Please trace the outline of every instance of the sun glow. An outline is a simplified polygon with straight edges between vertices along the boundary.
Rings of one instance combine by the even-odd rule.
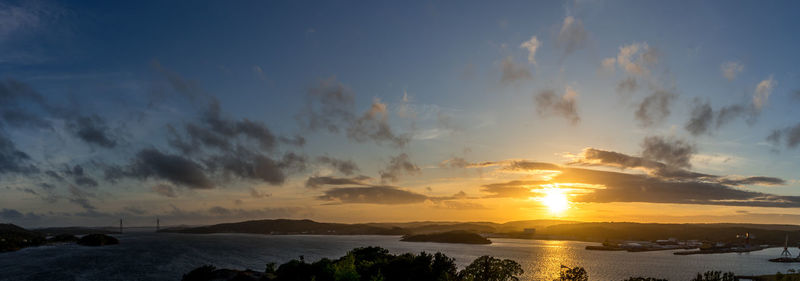
[[[570,207],[568,198],[563,189],[557,188],[548,188],[543,190],[544,196],[540,199],[543,204],[548,207],[549,211],[554,214],[560,214],[567,210]]]

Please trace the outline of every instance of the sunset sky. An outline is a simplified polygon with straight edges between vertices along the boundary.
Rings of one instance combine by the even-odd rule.
[[[28,226],[111,225],[121,218],[133,225],[151,225],[158,216],[165,225],[210,223],[272,218],[306,218],[328,222],[439,221],[505,221],[543,219],[596,221],[797,223],[800,218],[800,71],[799,2],[761,1],[577,1],[332,1],[174,2],[170,1],[73,3],[45,1],[0,1],[0,221]]]

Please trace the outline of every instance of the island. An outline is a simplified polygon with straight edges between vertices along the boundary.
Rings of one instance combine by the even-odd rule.
[[[0,224],[0,252],[5,252],[16,251],[28,247],[33,247],[45,245],[52,245],[76,243],[80,245],[89,246],[101,246],[119,244],[119,240],[111,236],[98,233],[84,235],[80,238],[72,234],[67,233],[51,234],[52,232],[43,233],[38,231],[30,230],[23,228],[13,224]],[[85,228],[83,229],[91,232],[91,229]]]
[[[103,234],[89,234],[80,238],[77,242],[77,244],[85,246],[97,246],[114,245],[119,244],[119,240],[111,236]]]
[[[402,237],[401,241],[410,242],[430,242],[447,243],[470,244],[491,244],[492,241],[478,234],[466,231],[456,231],[452,231],[436,233],[424,234],[406,235]]]

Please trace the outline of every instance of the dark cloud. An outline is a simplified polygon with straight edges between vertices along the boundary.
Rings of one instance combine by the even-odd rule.
[[[171,185],[165,184],[158,184],[153,186],[152,185],[151,189],[154,193],[167,197],[172,198],[176,198],[177,194],[175,190]]]
[[[128,174],[140,178],[156,178],[169,181],[174,184],[196,189],[209,189],[214,187],[213,183],[205,174],[201,165],[183,156],[166,154],[154,149],[142,149],[136,156],[128,172],[122,171],[123,175]],[[109,172],[107,169],[107,176]]]
[[[49,113],[52,109],[48,104],[43,96],[26,84],[12,79],[0,80],[0,113],[0,118],[6,125],[14,127],[34,127],[47,128],[51,127],[50,121],[45,118],[45,113]]]
[[[395,133],[389,124],[387,106],[378,100],[374,100],[369,110],[359,116],[356,112],[354,104],[354,94],[348,87],[337,81],[334,76],[321,82],[316,86],[309,89],[305,108],[296,117],[303,126],[312,130],[325,129],[332,133],[337,133],[344,129],[348,138],[357,142],[375,141],[377,143],[388,143],[398,147],[404,146],[410,139],[409,135]]]
[[[207,213],[214,217],[223,217],[240,219],[243,218],[263,219],[296,217],[308,211],[306,208],[293,207],[275,208],[251,209],[231,208],[227,208],[219,206],[215,206],[208,209]],[[204,214],[191,214],[184,214],[188,216],[194,215],[209,216]]]
[[[641,127],[648,127],[659,123],[669,116],[671,103],[678,96],[675,94],[665,90],[657,90],[643,99],[635,113],[635,117]]]
[[[800,142],[800,123],[793,126],[781,129],[777,129],[773,130],[766,140],[776,146],[784,146],[791,149],[796,148]]]
[[[658,136],[649,136],[644,139],[642,143],[643,150],[642,155],[644,158],[662,162],[671,167],[686,168],[691,167],[690,161],[692,156],[696,150],[693,145],[682,140],[672,139],[668,139]]]
[[[0,218],[5,220],[14,222],[29,221],[34,221],[42,219],[41,215],[31,212],[23,213],[15,209],[4,208],[0,210]]]
[[[250,188],[249,190],[250,192],[250,196],[254,198],[264,198],[271,197],[272,195],[272,194],[259,191],[258,190],[254,188]]]
[[[107,148],[112,148],[116,146],[117,142],[110,132],[105,120],[97,115],[91,115],[89,116],[80,116],[76,118],[69,123],[68,128],[79,138],[89,144],[98,145]]]
[[[471,164],[463,158],[461,157],[454,157],[443,161],[439,163],[439,167],[461,168],[465,168],[469,166]]]
[[[93,213],[96,211],[96,207],[90,203],[89,198],[92,197],[96,197],[96,195],[92,193],[82,190],[76,186],[70,185],[68,189],[70,195],[67,199],[71,202],[83,208],[88,213]]]
[[[323,187],[327,185],[369,185],[365,182],[370,178],[359,176],[361,177],[346,178],[342,178],[326,176],[312,176],[307,179],[305,185],[308,188],[314,188],[314,189]]]
[[[515,198],[526,198],[531,197],[534,195],[530,190],[538,188],[538,185],[549,183],[545,181],[529,181],[516,180],[511,182],[501,183],[497,183],[484,185],[480,188],[482,192],[489,193],[488,198],[504,198],[508,197]]]
[[[510,56],[505,58],[502,62],[501,69],[502,73],[501,78],[501,83],[505,84],[523,80],[527,80],[532,79],[532,74],[527,67],[515,64]]]
[[[329,165],[331,166],[341,173],[345,175],[351,175],[357,171],[359,171],[359,167],[351,160],[342,160],[326,156],[320,156],[316,158],[317,162]]]
[[[771,177],[757,176],[752,177],[738,178],[721,178],[717,181],[722,184],[739,186],[740,185],[782,185],[786,183],[785,180],[779,178]]]
[[[631,76],[630,76],[625,79],[621,80],[618,84],[616,88],[616,91],[620,94],[629,94],[635,92],[638,88],[638,84],[635,78]]]
[[[389,204],[387,205],[421,203],[429,199],[428,197],[422,194],[404,190],[395,187],[387,186],[370,186],[368,187],[351,187],[335,188],[325,191],[324,195],[318,197],[319,200],[330,201],[336,201],[347,204],[357,203],[380,204]]]
[[[382,143],[387,142],[397,147],[401,147],[408,143],[410,137],[406,135],[398,135],[394,133],[388,123],[388,116],[386,104],[382,103],[378,100],[375,100],[370,109],[361,116],[353,121],[347,129],[347,135],[349,138],[359,142],[365,142],[368,140],[372,140],[378,143]]]
[[[577,111],[577,92],[570,87],[566,87],[564,95],[560,96],[556,94],[554,90],[543,90],[533,97],[536,104],[536,108],[539,115],[544,117],[554,115],[562,117],[574,124],[580,123],[580,118]]]
[[[80,165],[75,164],[72,168],[67,167],[63,172],[63,174],[70,176],[74,181],[76,185],[87,187],[94,187],[98,186],[98,182],[92,178],[84,172],[84,168]]]
[[[402,174],[412,175],[415,174],[419,174],[422,170],[415,164],[409,161],[409,157],[405,152],[391,158],[390,162],[384,169],[379,172],[382,181],[386,182],[387,181],[396,182]]]
[[[300,135],[296,135],[296,136],[289,138],[290,137],[285,137],[283,136],[279,137],[279,141],[282,143],[295,146],[300,147],[304,146],[306,143],[306,139]]]
[[[286,180],[287,174],[304,171],[306,167],[307,160],[302,156],[292,153],[287,153],[280,159],[276,160],[265,155],[243,149],[237,151],[221,155],[213,156],[205,162],[210,171],[220,171],[226,178],[235,177],[241,179],[259,180],[270,184],[277,185],[281,184]]]
[[[196,136],[201,143],[223,149],[228,148],[219,142],[229,142],[227,138],[231,138],[239,136],[244,136],[257,142],[263,150],[272,150],[276,145],[277,139],[273,133],[263,123],[246,119],[235,121],[222,117],[222,113],[220,104],[216,99],[212,99],[201,119],[204,124],[211,130],[203,132]],[[194,129],[200,131],[199,127]]]
[[[698,100],[694,101],[694,106],[691,113],[691,117],[687,123],[684,127],[687,131],[696,136],[709,132],[714,116],[712,108],[708,102],[701,102]]]
[[[730,122],[736,118],[743,116],[747,112],[746,107],[742,105],[735,104],[733,105],[725,106],[719,110],[717,114],[716,127],[719,128],[724,125]]]
[[[297,119],[306,127],[313,130],[321,129],[325,129],[330,132],[337,133],[350,122],[354,119],[354,114],[355,110],[354,105],[355,94],[346,86],[340,82],[334,77],[320,81],[318,85],[309,89],[307,96],[306,107],[304,111],[297,115]]]
[[[32,161],[29,155],[17,149],[14,143],[8,138],[0,132],[0,174],[9,173],[27,174],[36,173],[39,171],[37,167],[31,163]]]

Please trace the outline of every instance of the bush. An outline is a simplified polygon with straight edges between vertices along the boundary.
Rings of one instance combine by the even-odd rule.
[[[698,273],[696,277],[691,281],[738,281],[738,279],[733,272],[729,272],[723,273],[720,271],[708,271],[702,274]]]

